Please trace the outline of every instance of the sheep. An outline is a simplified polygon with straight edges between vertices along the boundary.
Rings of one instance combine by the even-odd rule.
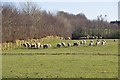
[[[63,42],[60,44],[65,47],[65,43]]]
[[[96,42],[96,45],[99,45],[100,43],[100,41]]]
[[[40,43],[31,43],[31,44],[27,42],[22,45],[27,48],[32,48],[37,49],[41,47],[42,47]]]
[[[69,48],[71,45],[71,43],[66,44],[68,45]]]
[[[60,43],[58,43],[57,46],[59,48],[63,45]]]
[[[98,41],[97,39],[96,45],[99,45],[100,43],[99,39]]]
[[[91,46],[95,43],[91,42],[90,41],[89,46]]]
[[[77,42],[73,43],[73,46],[79,46],[80,44],[80,42]]]
[[[83,44],[86,44],[86,40],[83,40]]]
[[[43,46],[44,50],[46,48],[50,48],[52,46],[49,44],[44,44]]]
[[[102,40],[102,45],[105,45],[106,43],[106,41],[104,40]]]
[[[40,48],[41,43],[36,43],[36,48]]]
[[[23,44],[24,47],[29,48],[31,47],[31,44],[27,42]]]
[[[28,48],[31,48],[31,44],[27,42],[26,45],[27,43]]]
[[[40,45],[40,48],[43,48],[43,45]]]
[[[83,40],[79,43],[83,44],[85,42]]]
[[[32,43],[30,48],[35,48],[33,49],[37,48],[37,45],[33,43]]]
[[[28,47],[26,43],[23,43],[23,45],[24,47]]]
[[[91,46],[95,43],[94,42],[92,39],[89,44],[89,46]]]
[[[102,45],[105,45],[106,42],[105,43],[103,40]]]
[[[44,50],[46,48],[48,48],[48,44],[44,44],[43,46]]]

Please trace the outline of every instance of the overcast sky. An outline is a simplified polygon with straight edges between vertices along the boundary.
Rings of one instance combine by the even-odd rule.
[[[118,19],[120,22],[120,2],[119,0],[118,11]]]
[[[109,21],[116,20],[118,20],[118,1],[120,0],[91,0],[87,1],[89,0],[84,0],[84,3],[83,0],[69,0],[71,1],[63,0],[55,0],[57,1],[51,0],[43,0],[45,1],[39,0],[28,0],[32,2],[36,2],[39,7],[41,7],[41,9],[49,11],[53,13],[57,12],[58,11],[63,11],[75,14],[82,13],[84,13],[88,19],[95,19],[98,17],[96,16],[103,15],[104,18],[104,15],[107,15],[106,19]],[[0,0],[3,2],[26,2],[23,0]]]

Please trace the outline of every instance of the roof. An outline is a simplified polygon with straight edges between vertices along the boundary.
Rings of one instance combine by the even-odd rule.
[[[120,21],[112,21],[109,23],[114,24],[120,24]]]

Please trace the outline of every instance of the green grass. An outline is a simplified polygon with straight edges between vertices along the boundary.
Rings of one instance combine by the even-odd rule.
[[[56,43],[62,42],[61,40],[58,40],[46,42],[43,43],[48,43],[52,44],[52,48],[48,49],[28,49],[22,48],[5,51],[3,51],[3,56],[2,54],[3,62],[2,67],[3,73],[3,77],[6,78],[29,78],[117,78],[118,76],[118,44],[117,46],[118,42],[117,41],[115,42],[114,43],[112,39],[110,40],[111,39],[107,40],[106,39],[107,43],[105,46],[100,45],[98,46],[92,46],[82,45],[78,47],[74,47],[64,48],[65,47],[59,48],[55,48]],[[67,40],[63,42],[66,42],[66,43],[70,42],[72,43],[77,41],[79,40]],[[87,44],[89,41],[88,39]],[[9,55],[10,54],[12,55]]]
[[[83,78],[116,78],[117,76],[117,71],[118,67],[117,62],[118,64],[117,60],[118,60],[117,56],[95,56],[79,55],[65,55],[67,56],[61,55],[37,55],[39,56],[34,55],[30,56],[32,55],[20,56],[20,55],[18,56],[3,56],[3,77],[8,78],[8,77],[11,78],[16,77],[23,78],[27,78],[27,77],[31,78],[35,77],[33,78],[53,78],[57,77],[62,78],[78,78],[82,77]]]

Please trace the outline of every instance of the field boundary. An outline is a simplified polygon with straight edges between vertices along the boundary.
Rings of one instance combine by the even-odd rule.
[[[107,55],[116,56],[120,56],[120,54],[108,54],[94,53],[23,53],[25,52],[21,53],[15,53],[5,52],[1,54],[4,55],[98,55],[109,56]]]

